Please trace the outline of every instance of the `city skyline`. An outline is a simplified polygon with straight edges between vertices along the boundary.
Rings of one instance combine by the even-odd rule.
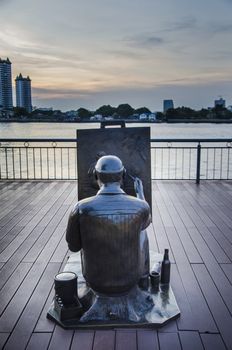
[[[33,105],[47,107],[51,106],[62,110],[75,109],[82,107],[93,109],[104,104],[117,105],[121,103],[129,103],[135,107],[146,106],[152,110],[162,110],[163,99],[173,99],[176,106],[186,105],[195,108],[212,106],[214,99],[221,95],[232,105],[232,76],[231,59],[232,49],[230,45],[232,32],[231,17],[232,1],[228,0],[217,1],[211,0],[188,2],[181,0],[163,2],[147,0],[143,1],[135,0],[132,7],[128,0],[120,0],[116,3],[111,0],[99,0],[97,4],[79,0],[70,0],[68,4],[64,0],[32,3],[27,0],[18,1],[12,0],[6,1],[0,0],[0,17],[2,26],[0,35],[1,57],[9,57],[12,63],[12,79],[20,72],[33,78]]]

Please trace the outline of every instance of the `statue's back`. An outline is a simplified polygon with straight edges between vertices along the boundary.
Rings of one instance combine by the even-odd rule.
[[[83,251],[82,250],[83,274],[87,281],[94,290],[104,293],[119,293],[127,291],[136,284],[141,276],[140,249],[140,236],[141,230],[145,228],[149,215],[149,207],[145,202],[124,194],[107,194],[90,198],[81,204],[79,209],[80,221],[80,232]]]

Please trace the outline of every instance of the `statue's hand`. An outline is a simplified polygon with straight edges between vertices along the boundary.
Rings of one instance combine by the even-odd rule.
[[[135,177],[134,180],[134,188],[138,198],[143,199],[144,199],[144,195],[143,186],[141,179],[137,177]]]

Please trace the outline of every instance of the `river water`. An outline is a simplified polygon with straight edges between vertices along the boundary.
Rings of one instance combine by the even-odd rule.
[[[75,138],[76,133],[76,129],[80,129],[99,128],[99,123],[0,123],[0,138]],[[205,124],[207,123],[197,124],[182,123],[174,124],[167,124],[163,123],[159,124],[154,123],[144,124],[139,123],[135,124],[127,124],[128,127],[151,126],[151,137],[154,138],[232,138],[232,124]]]

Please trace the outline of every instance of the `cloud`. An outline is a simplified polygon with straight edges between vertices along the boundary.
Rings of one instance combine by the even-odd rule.
[[[112,49],[107,49],[103,52],[106,54],[110,55],[112,57],[116,57],[118,60],[118,58],[127,60],[132,61],[139,61],[145,57],[146,57],[144,53],[140,51],[134,50],[133,47],[130,51],[130,49],[126,49],[120,48],[118,49],[114,48]]]
[[[180,31],[191,30],[195,28],[197,28],[198,24],[197,20],[195,17],[191,16],[189,17],[185,17],[180,20],[172,22],[162,31],[167,32],[172,32],[176,31],[176,32]]]
[[[227,23],[223,22],[222,23],[216,22],[210,22],[208,27],[211,32],[216,33],[228,33],[232,32],[232,23],[228,22]],[[231,2],[232,4],[232,1]]]
[[[226,49],[222,50],[218,50],[214,52],[213,57],[216,59],[224,59],[226,60],[231,59],[232,55],[232,51],[229,47],[226,51]]]
[[[133,36],[124,38],[125,43],[126,42],[127,46],[145,49],[151,49],[160,47],[165,46],[169,46],[174,42],[170,38],[170,34],[174,33],[176,37],[177,34],[178,36],[178,32],[190,31],[192,33],[194,29],[198,29],[198,22],[196,18],[192,16],[184,17],[180,20],[171,22],[163,26],[163,29],[160,28],[154,32],[146,32]]]
[[[10,26],[7,27],[3,28],[2,27],[0,34],[0,41],[4,44],[8,46],[12,49],[13,48],[23,50],[30,50],[28,51],[37,50],[35,51],[44,50],[44,51],[50,46],[45,46],[45,44],[41,45],[40,45],[32,40],[27,39],[25,34],[25,30],[16,27],[14,28]]]
[[[34,96],[38,98],[48,99],[55,98],[59,98],[61,97],[65,99],[68,98],[74,98],[83,97],[89,94],[89,92],[87,92],[83,89],[75,89],[55,88],[40,88],[36,87],[32,89],[33,93]]]
[[[156,46],[164,43],[164,39],[160,37],[150,36],[148,37],[143,39],[141,42],[143,45],[154,46]]]
[[[136,47],[148,49],[152,49],[153,48],[164,44],[165,43],[165,39],[152,33],[142,33],[144,34],[137,35],[133,37],[126,38],[125,41],[128,45],[132,47]]]
[[[70,99],[75,98],[82,98],[84,99],[94,95],[101,94],[105,94],[109,93],[116,94],[120,91],[129,90],[134,91],[141,90],[145,91],[145,90],[161,88],[175,86],[198,86],[216,83],[214,84],[223,83],[231,83],[231,76],[226,75],[226,76],[219,72],[211,72],[209,73],[201,74],[197,74],[187,75],[180,78],[172,79],[174,78],[152,81],[148,82],[134,81],[127,85],[123,84],[119,82],[113,86],[98,86],[93,89],[90,85],[82,88],[78,87],[74,87],[70,88],[64,86],[60,87],[51,86],[41,87],[33,87],[33,96],[37,98],[43,98],[44,100],[54,98]]]

